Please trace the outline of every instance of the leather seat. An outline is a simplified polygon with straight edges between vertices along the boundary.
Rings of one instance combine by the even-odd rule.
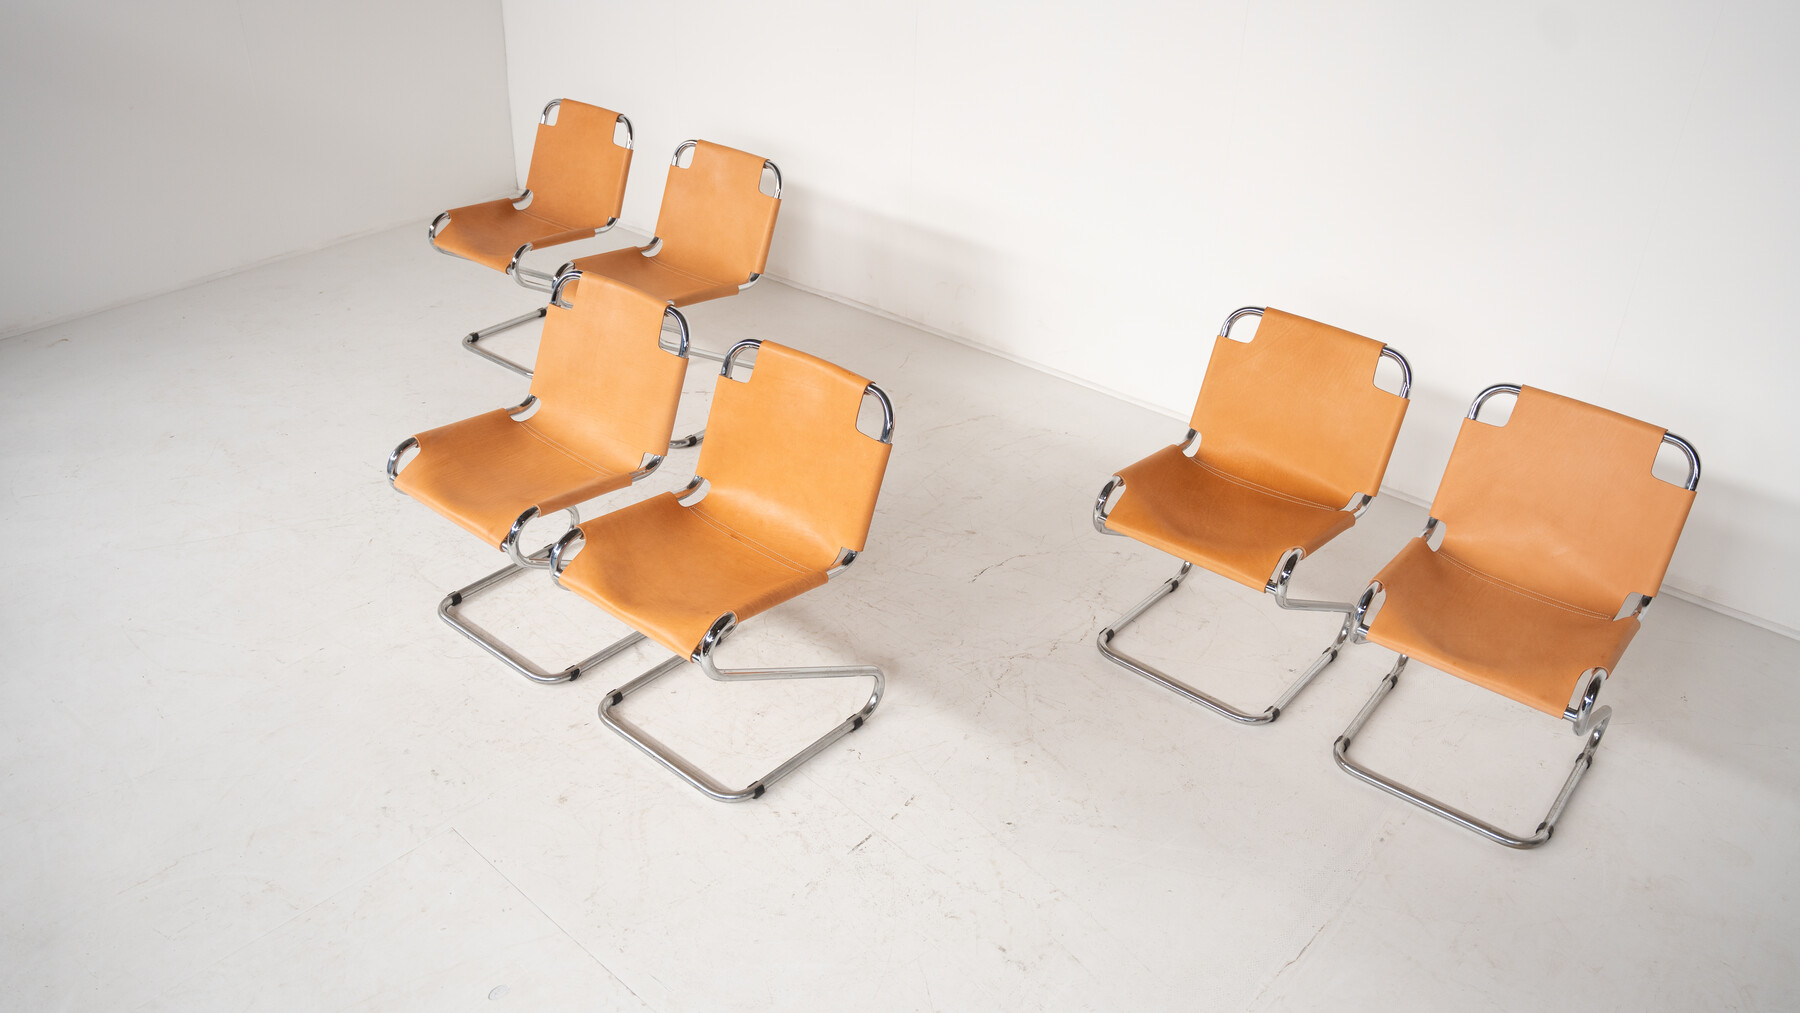
[[[538,410],[521,421],[505,410],[493,411],[416,435],[420,454],[394,477],[394,486],[498,547],[522,512],[534,506],[544,515],[625,486],[644,476],[646,454],[660,460],[671,433],[687,360],[659,347],[665,304],[627,286],[602,278],[583,278],[566,284],[567,308],[552,304],[547,311],[536,373],[529,388]]]
[[[556,123],[539,122],[526,186],[532,197],[526,209],[516,209],[512,200],[502,199],[451,209],[447,221],[436,224],[430,238],[437,249],[505,272],[518,248],[527,243],[539,249],[590,237],[614,224],[620,214],[632,151],[614,142],[615,127],[624,117],[613,111],[568,99],[556,100]]]
[[[577,259],[572,265],[585,275],[598,274],[618,279],[679,307],[734,294],[764,271],[781,198],[760,193],[765,158],[706,141],[696,141],[689,166],[670,165],[655,234],[661,244],[652,257],[634,247]]]
[[[1561,718],[1577,681],[1591,667],[1612,671],[1640,626],[1635,616],[1619,620],[1524,589],[1477,569],[1444,552],[1433,552],[1423,539],[1414,539],[1376,577],[1388,594],[1367,639]]]
[[[723,375],[718,383],[696,472],[708,482],[703,499],[686,507],[666,493],[588,521],[580,527],[584,547],[558,573],[559,582],[684,658],[695,655],[707,631],[727,612],[740,621],[823,584],[844,550],[862,550],[892,446],[856,430],[856,417],[870,382],[834,364],[777,344],[764,342],[747,383]]]
[[[1200,460],[1188,458],[1178,446],[1170,446],[1119,472],[1125,491],[1106,520],[1108,528],[1249,586],[1264,588],[1282,554],[1295,546],[1312,553],[1355,522],[1351,512],[1308,502],[1231,476]]]

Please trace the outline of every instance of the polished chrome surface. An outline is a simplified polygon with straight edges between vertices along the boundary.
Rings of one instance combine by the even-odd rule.
[[[1098,651],[1109,660],[1224,716],[1245,724],[1266,724],[1275,721],[1306,686],[1336,659],[1351,633],[1352,621],[1347,617],[1335,641],[1290,685],[1277,701],[1258,713],[1242,711],[1112,647],[1116,635],[1162,600],[1175,592],[1194,565],[1184,561],[1176,575],[1166,580],[1146,598],[1111,625],[1101,630],[1097,637]],[[1285,604],[1289,608],[1329,604],[1312,602]],[[1278,603],[1285,599],[1285,592]]]
[[[1477,419],[1480,411],[1484,404],[1493,397],[1503,393],[1509,393],[1516,396],[1522,392],[1519,384],[1496,384],[1482,390],[1474,399],[1465,417],[1472,420]]]
[[[1608,677],[1608,671],[1602,668],[1595,668],[1583,673],[1583,678],[1578,681],[1569,705],[1565,710],[1564,718],[1572,723],[1574,735],[1580,736],[1588,734],[1596,718],[1597,697]]]
[[[679,166],[679,162],[684,152],[691,148],[697,147],[697,141],[690,139],[680,143],[673,154],[669,163],[673,166]]]
[[[720,669],[713,655],[736,628],[735,616],[728,612],[715,621],[690,659],[671,657],[605,696],[597,709],[603,723],[703,793],[719,801],[736,802],[759,798],[773,785],[839,739],[861,727],[880,703],[885,687],[885,674],[877,666],[841,666]],[[688,660],[697,663],[703,673],[715,681],[728,682],[871,677],[872,691],[864,704],[843,721],[761,777],[741,788],[729,788],[619,714],[616,709],[626,698],[682,666]]]
[[[518,247],[510,259],[505,271],[520,286],[529,290],[548,293],[553,291],[555,280],[553,276],[542,271],[526,267],[522,262],[523,256],[532,249],[532,243],[525,243]]]
[[[1409,396],[1412,383],[1412,374],[1408,360],[1400,353],[1391,347],[1383,346],[1381,356],[1395,361],[1401,370],[1402,374],[1401,388],[1398,394],[1402,399]]]
[[[675,325],[678,336],[677,346],[673,353],[683,358],[688,358],[691,344],[689,323],[684,315],[671,304],[664,309],[665,324],[672,321]]]
[[[736,358],[744,352],[754,350],[760,347],[763,342],[759,339],[743,339],[731,345],[720,359],[721,364],[720,375],[726,378],[731,377]]]
[[[867,385],[864,392],[865,396],[872,395],[877,399],[881,407],[883,415],[883,426],[878,438],[880,442],[891,445],[895,421],[894,409],[889,395],[877,384],[871,381]]]
[[[738,286],[738,290],[740,293],[754,286],[762,277],[761,273],[755,273],[753,272],[746,281]]]
[[[765,168],[774,174],[774,193],[771,195],[776,199],[781,199],[783,190],[783,181],[782,174],[778,166],[771,160],[765,159],[763,164]]]
[[[1219,337],[1228,337],[1232,327],[1239,318],[1252,315],[1260,317],[1264,314],[1266,307],[1246,306],[1231,312],[1221,325],[1219,332]]]
[[[419,447],[417,438],[409,436],[394,449],[387,461],[386,472],[391,486],[395,483],[401,466],[399,462],[402,456],[408,449]]]
[[[498,333],[544,317],[547,311],[546,306],[540,308],[488,327],[470,333],[462,339],[463,346],[471,352],[527,378],[533,377],[533,373],[531,369],[481,347],[477,342]]]
[[[1689,476],[1683,487],[1689,491],[1696,490],[1701,474],[1701,463],[1696,450],[1687,440],[1673,433],[1665,432],[1662,441],[1674,445],[1686,455],[1689,465]]]
[[[624,125],[627,135],[627,140],[625,145],[622,146],[631,151],[635,146],[635,133],[633,125],[630,119],[622,113],[617,114],[616,122]]]
[[[540,116],[540,123],[548,125],[553,112],[557,110],[562,100],[561,98],[551,100],[544,106]]]
[[[579,279],[583,275],[578,269],[574,269],[569,265],[565,265],[564,269],[559,271],[552,282],[550,303],[558,308],[567,309],[573,308],[571,304],[563,299],[563,291],[567,285]]]
[[[570,680],[644,639],[643,635],[635,631],[571,666],[556,672],[550,671],[525,658],[512,648],[461,614],[460,608],[472,598],[527,571],[524,567],[510,565],[444,597],[438,608],[438,614],[445,622],[521,675],[535,682],[554,683]]]
[[[1123,491],[1126,483],[1116,474],[1102,486],[1095,503],[1092,514],[1092,523],[1096,530],[1102,534],[1119,535],[1108,528],[1106,523],[1111,509],[1109,502],[1115,491]]]
[[[1561,789],[1549,809],[1545,818],[1531,835],[1516,835],[1376,772],[1351,759],[1348,753],[1352,742],[1381,703],[1394,688],[1408,661],[1407,655],[1399,655],[1394,666],[1350,725],[1334,744],[1333,754],[1337,765],[1352,776],[1507,847],[1523,849],[1538,847],[1552,836],[1555,826],[1581,778],[1592,765],[1596,751],[1610,720],[1611,707],[1602,707],[1591,713],[1587,729],[1577,733],[1586,735],[1586,741]]]

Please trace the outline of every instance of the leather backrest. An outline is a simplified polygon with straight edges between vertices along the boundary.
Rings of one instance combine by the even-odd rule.
[[[1196,457],[1223,472],[1319,506],[1342,509],[1355,494],[1377,495],[1408,403],[1406,399],[1375,387],[1373,380],[1384,344],[1337,328],[1270,308],[1265,311],[1252,341],[1217,338],[1189,425],[1202,435]]]
[[[621,462],[635,469],[643,453],[666,454],[688,361],[658,347],[666,304],[620,282],[596,275],[586,275],[564,287],[562,296],[572,307],[548,306],[530,390],[542,403],[528,421],[534,431],[612,470]]]
[[[1440,551],[1475,568],[1537,594],[1612,619],[1630,593],[1657,594],[1695,494],[1655,477],[1651,470],[1666,430],[1579,401],[1525,386],[1504,426],[1465,418],[1431,510],[1446,526]]]
[[[747,381],[719,377],[696,472],[711,483],[706,496],[696,507],[739,533],[805,567],[822,571],[833,564],[840,548],[863,549],[892,446],[864,434],[855,427],[868,380],[821,359],[771,342],[764,342]]]
[[[570,228],[599,228],[620,215],[632,151],[613,143],[618,114],[613,111],[563,98],[558,105],[555,125],[538,124],[527,183],[534,196],[528,209],[531,213]]]
[[[697,141],[689,167],[670,166],[655,235],[664,241],[655,258],[665,264],[713,282],[741,284],[764,271],[781,200],[759,192],[765,158],[706,141]]]

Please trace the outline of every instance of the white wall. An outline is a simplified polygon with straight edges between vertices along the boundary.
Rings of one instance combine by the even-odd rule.
[[[639,148],[624,224],[647,231],[654,223],[667,150],[698,135],[774,157],[789,185],[770,272],[1186,415],[1218,320],[1238,304],[1273,304],[1385,340],[1412,357],[1418,386],[1389,477],[1389,492],[1428,501],[1469,398],[1489,382],[1524,381],[1665,425],[1696,443],[1707,466],[1700,496],[1671,573],[1670,586],[1791,629],[1800,628],[1800,461],[1790,419],[1800,367],[1795,280],[1800,277],[1800,65],[1788,51],[1800,32],[1800,8],[1790,3],[1358,4],[1197,0],[1165,5],[727,3],[504,0],[516,158],[525,165],[536,108],[564,93],[625,111],[638,124]],[[1121,465],[1149,448],[1119,448]]]
[[[445,206],[501,195],[514,185],[508,153],[502,23],[496,0],[241,2],[222,0],[78,3],[8,0],[0,14],[0,296],[0,336],[149,295],[289,252],[404,222],[420,223]]]

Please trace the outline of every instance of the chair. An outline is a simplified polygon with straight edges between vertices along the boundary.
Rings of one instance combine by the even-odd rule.
[[[1351,613],[1354,603],[1290,599],[1288,586],[1299,561],[1351,527],[1378,491],[1408,403],[1412,375],[1404,356],[1376,341],[1278,310],[1246,307],[1230,314],[1219,331],[1185,439],[1118,472],[1101,489],[1092,514],[1098,531],[1130,537],[1183,559],[1179,571],[1097,637],[1098,650],[1107,659],[1231,719],[1248,724],[1269,724],[1338,655],[1348,629],[1271,705],[1259,712],[1245,712],[1116,649],[1115,636],[1178,588],[1195,565],[1270,594],[1281,609]],[[1381,358],[1393,360],[1400,372],[1398,395],[1378,388],[1373,382]],[[1262,316],[1257,332],[1249,343],[1230,338],[1232,324],[1246,315]]]
[[[753,798],[842,736],[859,729],[880,702],[886,679],[874,665],[722,670],[715,652],[744,620],[830,581],[850,565],[864,545],[891,448],[893,414],[891,401],[878,385],[827,362],[781,345],[741,340],[725,354],[711,413],[713,435],[703,444],[694,480],[682,492],[659,495],[589,521],[566,534],[551,551],[551,570],[558,582],[676,654],[605,696],[598,709],[602,722],[712,798],[728,802]],[[620,716],[617,709],[626,698],[691,660],[717,681],[869,677],[874,685],[865,704],[810,745],[743,789],[730,789]],[[876,398],[884,415],[880,435],[873,438],[856,429],[857,416],[864,396]],[[734,361],[752,348],[759,350],[748,382],[732,378]]]
[[[1639,617],[1660,586],[1701,477],[1698,455],[1686,440],[1650,425],[1579,401],[1527,387],[1498,385],[1480,392],[1466,415],[1423,531],[1383,568],[1359,600],[1351,620],[1354,642],[1373,642],[1399,653],[1395,665],[1334,746],[1335,762],[1349,774],[1508,847],[1529,848],[1544,844],[1594,756],[1611,716],[1611,706],[1596,707],[1597,695],[1640,626]],[[1543,821],[1530,836],[1516,836],[1371,770],[1349,757],[1351,743],[1394,686],[1410,657],[1569,722],[1585,744]],[[1652,463],[1665,442],[1685,454],[1689,475],[1680,487],[1652,475]],[[1513,412],[1502,426],[1478,421],[1483,404],[1503,392],[1517,396]]]
[[[457,208],[438,214],[428,229],[428,240],[440,252],[502,271],[525,288],[550,293],[554,275],[526,267],[522,260],[529,251],[589,238],[613,228],[620,214],[632,153],[632,125],[623,114],[567,99],[554,99],[544,107],[536,135],[526,189],[521,195]],[[475,345],[480,339],[545,316],[542,308],[465,335],[464,346],[493,359]],[[623,146],[614,141],[617,127],[623,127],[627,138]]]
[[[579,523],[578,504],[641,480],[658,468],[672,428],[687,363],[687,326],[677,309],[607,278],[567,278],[555,285],[540,346],[538,371],[525,402],[515,408],[496,410],[407,438],[389,456],[387,468],[391,484],[504,552],[511,562],[506,567],[447,596],[439,606],[440,617],[519,673],[537,682],[563,682],[630,645],[631,640],[614,645],[559,673],[540,668],[460,614],[465,601],[532,568],[548,568],[548,546],[530,554],[519,545],[527,524],[541,515],[567,510],[571,525]],[[672,318],[681,341],[672,353],[661,345],[664,318]]]
[[[672,157],[654,238],[644,248],[627,248],[581,258],[564,268],[615,278],[680,307],[737,294],[753,285],[764,271],[781,200],[782,182],[779,168],[769,159],[706,141],[688,140],[679,145]],[[772,195],[760,191],[765,170],[772,178]],[[695,348],[694,356],[719,361],[718,354]],[[690,165],[682,167],[682,157],[692,150]]]

